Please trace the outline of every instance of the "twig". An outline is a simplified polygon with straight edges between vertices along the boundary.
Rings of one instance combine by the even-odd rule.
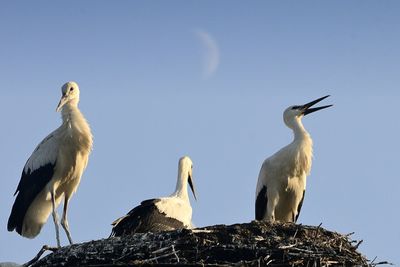
[[[259,241],[265,240],[264,237],[260,236],[256,236],[255,238],[254,236],[254,240]]]
[[[375,258],[371,261],[371,265],[375,263],[374,262],[377,258],[377,256],[375,256]]]
[[[328,266],[331,265],[335,265],[339,264],[339,262],[334,260],[326,260],[328,261],[323,261],[324,264]]]
[[[316,254],[316,252],[314,251],[303,249],[293,247],[292,249],[300,252],[303,252],[311,254]]]
[[[175,249],[174,245],[170,246],[172,247],[172,250],[176,258],[178,263],[179,263],[180,260],[175,250]]]
[[[272,263],[273,262],[275,261],[273,259],[269,260],[269,259],[271,256],[272,255],[268,255],[264,257],[264,261],[266,262],[266,265],[268,265]]]
[[[284,249],[282,250],[292,248],[296,246],[298,244],[290,244],[292,245],[280,246],[277,248],[282,249]]]
[[[300,228],[296,228],[296,230],[293,236],[293,240],[295,238],[298,232],[298,229]]]
[[[353,232],[349,233],[343,236],[348,237],[354,234],[356,232]]]
[[[213,230],[201,229],[192,229],[192,231],[191,229],[192,233],[211,233],[215,232]]]
[[[169,246],[167,247],[161,248],[155,251],[151,252],[152,254],[156,254],[161,253],[171,248],[171,246]]]
[[[22,265],[24,267],[28,267],[32,265],[34,263],[38,261],[44,252],[49,251],[55,252],[56,251],[60,248],[56,247],[51,247],[47,245],[44,245],[40,250],[38,253],[33,259]]]
[[[377,258],[377,256],[375,256],[375,258],[371,261],[370,265],[372,266],[383,265],[393,265],[395,264],[385,261],[374,263]]]
[[[363,243],[363,240],[361,240],[354,246],[354,250],[357,250],[359,246]]]
[[[381,261],[383,262],[378,262],[373,264],[372,266],[383,265],[394,265],[394,264],[387,261]]]
[[[177,252],[174,245],[172,245],[167,247],[166,247],[158,249],[158,250],[150,252],[153,254],[157,254],[162,253],[170,249],[171,249],[172,252],[170,253],[158,256],[152,258],[144,261],[145,262],[155,260],[166,257],[174,255],[178,263],[180,261],[179,256],[178,258]]]
[[[178,255],[176,253],[180,251],[173,251],[173,252],[166,254],[155,257],[149,259],[143,260],[143,263],[149,263],[147,262],[157,261],[159,259],[165,258],[173,255],[176,256]]]
[[[317,238],[318,236],[319,230],[322,225],[322,222],[321,222],[316,229],[314,238]]]

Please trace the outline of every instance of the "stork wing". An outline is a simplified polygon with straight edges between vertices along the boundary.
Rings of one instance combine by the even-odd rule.
[[[57,155],[59,151],[59,147],[58,128],[57,130],[48,135],[36,148],[26,163],[23,170],[20,182],[14,195],[19,191],[23,190],[24,188],[28,188],[34,184],[38,183],[40,179],[40,181],[47,180],[46,184],[52,178],[53,172],[40,175],[40,177],[34,178],[34,174],[38,172],[42,172],[40,168],[46,168],[50,165],[54,167],[56,165]],[[50,177],[47,176],[51,175]],[[46,178],[42,177],[45,176]]]
[[[255,209],[255,219],[258,220],[262,220],[264,217],[266,213],[267,209],[268,198],[267,195],[267,187],[264,185],[260,191],[258,193],[256,198]]]
[[[168,231],[180,228],[185,228],[182,222],[173,218],[168,217],[157,208],[156,203],[162,200],[158,199],[150,199],[144,201],[138,206],[134,208],[125,216],[120,218],[113,222],[113,226],[111,236],[117,236],[128,235],[137,233],[156,232]]]
[[[267,212],[268,198],[268,190],[267,186],[269,177],[269,175],[267,171],[270,165],[270,163],[269,159],[267,159],[263,162],[258,178],[256,194],[255,211],[255,219],[258,220],[263,220],[265,217]]]
[[[36,148],[26,163],[24,167],[24,173],[32,172],[44,165],[49,164],[55,164],[59,150],[59,130],[57,129],[46,137]]]
[[[59,148],[57,134],[57,130],[56,130],[45,138],[36,148],[26,163],[22,173],[20,181],[14,195],[18,194],[14,203],[8,222],[8,230],[12,232],[15,228],[19,234],[22,234],[22,226],[25,215],[30,205],[51,179],[54,173],[54,169],[56,164],[57,156]]]
[[[152,207],[156,208],[155,207],[155,203],[159,201],[159,199],[151,199],[140,202],[142,203],[131,210],[124,216],[119,218],[112,223],[113,226],[111,236],[120,236],[128,234],[132,234],[136,233],[138,228],[140,225],[140,220],[143,215],[147,212],[153,209]]]
[[[305,190],[303,190],[303,195],[301,200],[298,205],[297,210],[297,212],[294,222],[297,222],[297,220],[299,216],[302,206],[304,199],[305,194]]]

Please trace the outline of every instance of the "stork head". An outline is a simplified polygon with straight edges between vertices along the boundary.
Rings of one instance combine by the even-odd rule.
[[[61,89],[62,93],[62,96],[56,110],[58,112],[61,110],[64,105],[71,102],[77,105],[77,104],[79,101],[79,95],[80,93],[78,85],[76,82],[71,81],[64,84]]]
[[[291,106],[286,109],[283,114],[284,121],[287,126],[291,128],[293,128],[292,126],[294,122],[295,121],[300,119],[304,116],[319,110],[327,108],[333,106],[331,105],[327,105],[319,107],[311,108],[312,106],[326,98],[330,96],[328,95],[323,97],[322,97],[310,102],[303,105],[299,105]]]
[[[183,156],[185,157],[180,158],[179,163],[179,174],[184,183],[182,184],[186,184],[186,180],[185,182],[186,179],[193,193],[194,198],[197,200],[197,199],[194,186],[192,174],[193,165],[192,160],[187,156]]]

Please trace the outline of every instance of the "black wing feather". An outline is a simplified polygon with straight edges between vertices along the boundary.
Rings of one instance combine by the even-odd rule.
[[[266,213],[268,200],[267,193],[267,187],[264,185],[258,194],[256,199],[255,208],[255,216],[256,220],[262,220],[264,217]]]
[[[22,232],[22,227],[25,215],[29,207],[37,196],[51,179],[54,173],[54,168],[56,163],[49,163],[33,171],[29,169],[27,171],[23,170],[20,181],[18,185],[17,189],[14,195],[18,194],[13,205],[11,213],[9,218],[7,227],[8,231],[12,231],[15,229],[21,236]]]
[[[297,208],[297,212],[296,217],[294,222],[297,222],[297,220],[299,216],[303,203],[305,194],[305,190],[303,190],[303,195],[301,200]]]
[[[174,218],[166,217],[166,214],[159,211],[155,204],[161,200],[159,199],[150,199],[148,200],[142,201],[140,205],[134,208],[124,217],[120,220],[116,222],[112,229],[111,236],[118,236],[129,235],[137,233],[158,232],[167,231],[167,230],[184,228],[184,224],[180,221]]]

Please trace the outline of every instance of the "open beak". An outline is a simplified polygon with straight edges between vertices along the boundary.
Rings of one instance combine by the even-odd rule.
[[[193,180],[191,175],[189,175],[188,180],[189,185],[193,193],[195,200],[197,200],[197,199],[194,187]]]
[[[322,109],[324,109],[332,106],[333,105],[328,105],[319,107],[311,108],[312,106],[326,98],[330,96],[328,95],[323,97],[322,97],[308,103],[300,107],[300,108],[303,112],[303,115],[306,115]]]
[[[60,100],[58,105],[56,109],[56,112],[59,112],[62,108],[67,102],[68,98],[66,95],[63,95]]]

